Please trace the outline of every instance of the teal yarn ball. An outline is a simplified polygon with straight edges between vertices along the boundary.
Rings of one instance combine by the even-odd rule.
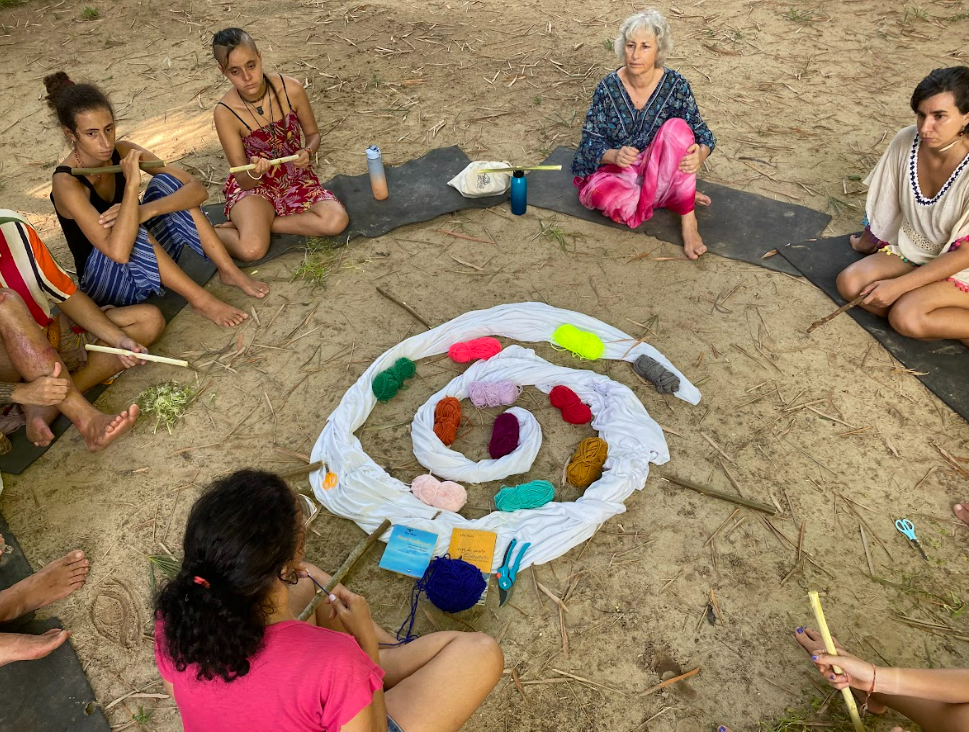
[[[555,488],[548,480],[535,480],[513,487],[503,487],[495,496],[495,504],[499,511],[513,511],[521,509],[538,508],[553,500],[555,495]]]
[[[402,357],[395,362],[393,366],[377,374],[372,383],[372,390],[376,398],[384,403],[394,397],[402,386],[405,380],[412,377],[416,374],[416,365],[412,360]]]

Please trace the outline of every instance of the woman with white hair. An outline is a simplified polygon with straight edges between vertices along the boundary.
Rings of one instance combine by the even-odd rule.
[[[626,19],[615,42],[615,50],[624,65],[602,79],[595,90],[572,167],[582,204],[591,209],[600,210],[613,220],[635,228],[652,216],[654,208],[668,208],[681,216],[685,254],[693,260],[707,250],[699,234],[694,208],[697,203],[708,205],[711,199],[696,191],[696,172],[715,147],[716,139],[702,119],[689,84],[680,74],[663,66],[672,43],[669,25],[657,9],[648,8]]]

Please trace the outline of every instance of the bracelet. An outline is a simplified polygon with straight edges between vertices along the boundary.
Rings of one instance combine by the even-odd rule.
[[[868,710],[868,703],[871,696],[874,691],[875,687],[876,671],[876,667],[873,663],[873,677],[872,681],[871,686],[867,694],[862,706],[862,710],[867,714]]]
[[[257,177],[258,176],[253,176],[250,170],[246,170],[247,175],[253,180],[261,180],[263,176],[261,175]]]
[[[306,151],[311,158],[314,154],[315,154],[313,150],[308,146],[301,148]]]

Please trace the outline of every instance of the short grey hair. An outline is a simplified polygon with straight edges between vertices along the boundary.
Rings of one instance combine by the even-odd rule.
[[[656,68],[664,66],[667,54],[672,50],[672,35],[667,21],[661,12],[654,8],[647,8],[629,17],[621,24],[619,34],[614,42],[614,51],[621,61],[624,57],[624,48],[629,37],[643,30],[648,31],[655,37],[657,45]]]

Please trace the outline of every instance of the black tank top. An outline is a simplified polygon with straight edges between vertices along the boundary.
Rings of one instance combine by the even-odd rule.
[[[50,199],[65,236],[69,248],[74,258],[78,282],[82,279],[86,261],[94,248],[75,220],[63,217],[57,210],[54,200],[53,192],[51,192]],[[92,205],[99,214],[122,202],[126,186],[126,179],[123,172],[117,172],[115,176],[115,190],[113,200],[105,201],[101,198],[94,187],[85,176],[75,176],[90,190],[90,201]],[[71,167],[66,165],[56,166],[54,173],[65,173],[70,175]],[[112,154],[111,165],[120,164],[120,155],[116,148]]]

